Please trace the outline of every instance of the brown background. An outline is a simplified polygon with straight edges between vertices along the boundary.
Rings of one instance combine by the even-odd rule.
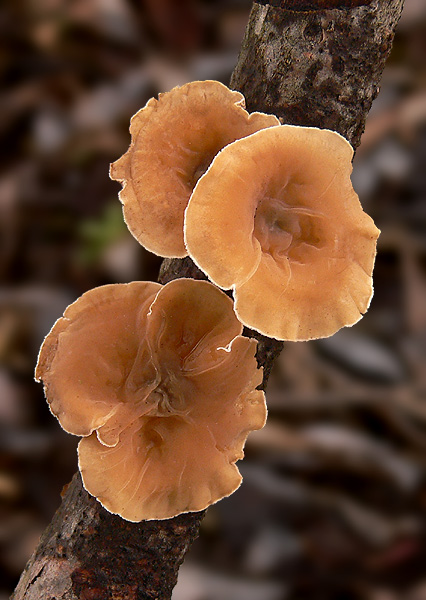
[[[286,345],[271,378],[267,396],[270,414],[267,428],[249,437],[246,459],[240,464],[245,482],[238,492],[209,510],[199,536],[182,569],[174,600],[368,599],[373,600],[426,600],[426,426],[426,0],[407,0],[379,97],[374,103],[355,163],[353,181],[363,204],[382,230],[375,274],[375,295],[369,312],[360,324],[325,341]],[[119,185],[108,178],[108,165],[127,149],[129,117],[151,96],[192,79],[217,79],[227,83],[234,67],[251,4],[250,0],[73,0],[6,0],[0,9],[0,115],[0,463],[0,600],[8,597],[40,534],[60,502],[60,491],[76,469],[76,439],[64,433],[49,412],[40,386],[32,381],[39,344],[65,306],[89,288],[106,283],[156,278],[159,260],[145,252],[125,229],[117,196]]]

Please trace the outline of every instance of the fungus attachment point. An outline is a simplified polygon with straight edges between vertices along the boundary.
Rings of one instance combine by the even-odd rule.
[[[183,228],[184,212],[195,184],[208,168],[215,155],[227,144],[251,134],[263,128],[280,125],[278,119],[273,115],[258,113],[249,114],[244,108],[244,98],[241,93],[229,90],[226,86],[216,81],[196,81],[182,86],[160,95],[158,100],[153,98],[132,118],[130,129],[132,140],[129,149],[121,158],[111,165],[110,175],[112,179],[122,182],[123,188],[120,194],[125,220],[132,234],[145,248],[158,255],[168,257],[183,257],[187,255],[183,239]]]
[[[242,481],[235,462],[243,457],[243,449],[248,433],[263,426],[266,418],[264,393],[256,389],[263,379],[255,358],[256,342],[241,336],[242,328],[233,311],[232,300],[208,282],[180,279],[166,285],[138,282],[101,287],[85,294],[65,311],[64,317],[56,323],[42,346],[35,375],[44,382],[46,395],[52,410],[67,431],[84,436],[79,445],[79,464],[85,489],[97,498],[106,509],[131,521],[169,518],[184,512],[199,511],[234,491]]]
[[[379,231],[369,216],[364,213],[350,181],[352,148],[344,138],[332,131],[284,125],[263,130],[229,145],[220,152],[195,188],[185,214],[185,242],[190,256],[215,284],[225,289],[234,288],[235,311],[243,324],[269,337],[296,341],[330,336],[342,327],[354,324],[367,309],[372,295],[372,273]]]

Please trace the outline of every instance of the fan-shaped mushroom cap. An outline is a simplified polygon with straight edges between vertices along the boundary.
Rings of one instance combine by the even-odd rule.
[[[235,310],[242,323],[270,337],[297,341],[330,336],[341,327],[354,324],[367,309],[372,295],[372,273],[379,231],[369,216],[364,213],[350,181],[352,148],[344,138],[332,131],[292,126],[281,126],[266,129],[229,145],[216,156],[209,169],[196,185],[185,214],[185,242],[190,256],[214,283],[225,289],[234,288]]]
[[[169,518],[184,512],[201,510],[234,491],[242,480],[235,462],[243,457],[243,447],[249,431],[263,427],[266,416],[265,394],[255,388],[261,383],[262,375],[255,358],[256,342],[241,336],[242,327],[236,318],[231,299],[208,282],[180,279],[163,286],[147,283],[107,286],[93,290],[71,305],[46,339],[40,354],[37,377],[43,379],[52,409],[69,431],[87,436],[79,443],[79,464],[85,488],[110,511],[132,521]]]
[[[280,125],[276,116],[259,113],[248,114],[244,109],[244,98],[241,93],[229,90],[226,86],[216,81],[197,81],[175,88],[167,93],[159,95],[159,99],[150,99],[144,108],[133,116],[130,127],[132,139],[129,149],[121,158],[111,165],[110,175],[112,179],[122,182],[124,186],[120,194],[125,220],[132,234],[145,248],[158,255],[168,257],[185,257],[186,251],[183,240],[183,225],[184,211],[196,182],[205,171],[218,151],[231,142],[266,127]]]
[[[140,331],[146,330],[146,316],[150,305],[162,285],[150,282],[134,282],[127,284],[102,286],[88,291],[66,309],[64,316],[57,321],[41,347],[35,374],[37,380],[43,380],[46,396],[51,410],[66,431],[76,435],[86,436],[107,423],[118,411],[121,404],[136,400],[135,395],[142,397],[150,391],[155,372],[140,348]]]

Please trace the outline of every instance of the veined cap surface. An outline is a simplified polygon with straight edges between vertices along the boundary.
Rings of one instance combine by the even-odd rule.
[[[244,98],[241,93],[231,90],[217,81],[195,81],[174,89],[149,100],[145,107],[132,117],[130,127],[131,143],[127,152],[111,166],[110,177],[124,184],[120,195],[125,220],[130,231],[143,246],[155,254],[166,257],[183,257],[187,255],[183,239],[183,228],[184,212],[195,184],[208,167],[216,154],[226,145],[263,128],[280,125],[276,116],[256,112],[249,114],[244,108]]]
[[[350,179],[353,150],[349,143],[337,133],[327,130],[284,125],[263,130],[230,144],[219,153],[195,188],[185,214],[185,242],[189,255],[214,283],[225,289],[234,288],[235,311],[243,324],[269,337],[296,341],[330,336],[342,327],[354,324],[367,309],[372,295],[372,274],[379,231],[369,216],[363,211]]]
[[[231,299],[209,282],[181,278],[162,286],[148,281],[99,287],[85,294],[65,311],[64,317],[57,322],[43,344],[36,374],[44,383],[47,398],[53,412],[68,432],[84,436],[79,445],[79,466],[85,488],[101,502],[106,509],[131,521],[170,518],[183,512],[198,511],[232,493],[241,484],[241,476],[235,462],[243,457],[243,449],[248,433],[263,426],[266,418],[265,393],[256,389],[262,381],[262,370],[257,368],[255,356],[257,342],[241,336],[242,326],[235,316]]]

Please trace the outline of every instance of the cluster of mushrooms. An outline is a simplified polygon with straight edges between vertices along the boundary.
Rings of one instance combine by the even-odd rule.
[[[78,449],[79,465],[84,486],[109,511],[131,521],[169,518],[185,512],[199,511],[237,490],[242,478],[235,464],[241,458],[248,433],[264,426],[267,413],[264,394],[259,388],[263,377],[255,358],[257,341],[242,336],[243,325],[275,339],[297,341],[329,336],[342,327],[354,324],[367,309],[372,295],[372,273],[379,230],[364,212],[350,182],[352,147],[337,132],[281,124],[275,116],[244,110],[244,96],[216,81],[192,82],[149,101],[131,120],[131,143],[127,152],[111,166],[111,177],[123,184],[120,196],[128,229],[145,248],[160,256],[180,258],[189,255],[211,282],[180,278],[163,286],[152,281],[101,286],[86,293],[68,308],[42,343],[35,378],[43,381],[50,408],[66,431],[82,437]],[[233,302],[220,288],[233,291]]]

